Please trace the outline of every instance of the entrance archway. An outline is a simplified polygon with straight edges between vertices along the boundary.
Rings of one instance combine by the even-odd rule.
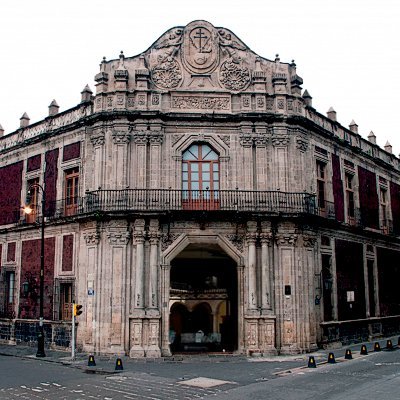
[[[238,282],[237,263],[222,250],[217,244],[209,243],[191,243],[180,252],[171,262],[169,304],[170,313],[169,318],[169,333],[172,352],[181,352],[200,351],[204,352],[227,351],[234,351],[238,349]]]

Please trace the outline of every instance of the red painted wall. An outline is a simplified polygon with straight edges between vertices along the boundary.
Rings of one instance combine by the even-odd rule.
[[[21,200],[22,178],[23,162],[22,161],[0,168],[0,206],[1,210],[0,217],[0,225],[15,223],[19,220],[20,214]]]
[[[22,241],[21,268],[20,297],[20,301],[19,318],[30,318],[37,319],[39,316],[40,272],[40,255],[41,251],[40,247],[41,239]],[[44,275],[44,319],[53,319],[54,273],[55,251],[55,237],[45,239]],[[28,281],[30,284],[30,292],[26,297],[23,292],[23,283]]]
[[[341,178],[340,160],[338,155],[332,154],[332,162],[333,178],[332,182],[333,190],[334,202],[336,219],[340,222],[344,222],[344,203],[343,182]]]
[[[337,283],[338,301],[338,320],[348,320],[364,318],[366,314],[364,273],[363,258],[363,247],[361,243],[339,240],[335,240],[336,260]],[[347,291],[354,291],[355,300],[351,308],[347,300]]]
[[[390,182],[390,189],[391,203],[392,213],[393,225],[394,233],[399,234],[400,234],[400,185],[397,184],[393,182]]]
[[[16,242],[9,242],[7,246],[7,262],[11,262],[15,261],[16,251]]]
[[[376,175],[372,172],[365,169],[361,167],[358,167],[359,189],[360,206],[361,216],[362,222],[365,227],[369,227],[375,229],[379,229],[379,204],[376,181]]]
[[[62,262],[62,271],[72,271],[73,263],[73,235],[67,235],[63,236],[63,243]]]
[[[67,161],[75,158],[79,158],[80,156],[80,142],[77,142],[64,146],[63,151],[63,161]]]
[[[45,212],[46,216],[53,216],[55,212],[56,206],[55,202],[57,197],[56,187],[57,183],[58,167],[58,161],[59,149],[54,149],[46,152],[45,156],[46,168],[44,177],[45,187],[46,203]]]
[[[28,158],[27,163],[27,172],[34,171],[40,169],[41,165],[41,154],[39,154]]]

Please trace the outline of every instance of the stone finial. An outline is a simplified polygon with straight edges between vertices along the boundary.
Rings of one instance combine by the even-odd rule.
[[[49,106],[49,116],[53,116],[57,114],[58,114],[59,110],[59,106],[56,101],[56,100],[53,99],[53,100]]]
[[[374,133],[372,132],[374,131],[371,131],[368,136],[368,139],[371,143],[376,144],[376,137]]]
[[[354,120],[352,120],[349,126],[350,131],[356,133],[358,133],[358,125],[356,124]]]
[[[277,55],[276,53],[275,62],[280,62],[280,58],[278,53]]]
[[[333,107],[330,107],[328,111],[327,112],[327,117],[333,121],[337,121],[337,114],[335,110],[334,111]]]
[[[4,130],[1,124],[0,125],[0,136],[1,138],[4,134]]]
[[[25,112],[20,119],[20,128],[24,128],[28,126],[30,121],[30,119],[27,114],[26,112]]]
[[[387,151],[387,152],[392,154],[392,145],[387,141],[384,147],[384,150]]]
[[[81,103],[91,101],[92,99],[92,95],[93,93],[88,84],[84,87],[84,88],[81,93]]]
[[[312,107],[312,98],[308,91],[306,90],[305,90],[302,97],[304,98],[302,99],[304,99],[307,106]]]

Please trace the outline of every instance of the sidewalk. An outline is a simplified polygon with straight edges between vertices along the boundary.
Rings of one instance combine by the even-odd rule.
[[[241,355],[217,353],[207,354],[177,354],[170,357],[164,357],[152,359],[145,358],[133,359],[126,356],[121,356],[122,365],[124,370],[132,370],[137,369],[138,364],[143,364],[154,363],[158,364],[185,363],[230,363],[263,362],[284,364],[289,363],[294,367],[306,365],[310,356],[314,357],[317,364],[326,362],[328,358],[328,353],[334,353],[336,359],[344,357],[346,350],[350,349],[355,357],[359,355],[362,343],[366,345],[368,353],[374,352],[374,345],[378,342],[382,350],[386,350],[387,340],[391,340],[394,349],[398,349],[399,336],[392,336],[394,337],[382,338],[373,342],[365,342],[341,347],[337,349],[321,349],[312,353],[292,355],[283,355],[263,357],[249,357]],[[22,345],[14,345],[0,344],[0,356],[8,356],[39,360],[39,361],[56,363],[81,369],[88,373],[109,374],[115,373],[120,371],[115,371],[117,356],[107,355],[94,355],[96,366],[88,366],[89,354],[85,353],[77,353],[74,361],[71,358],[71,353],[65,351],[45,349],[46,357],[42,358],[36,358],[36,348]]]

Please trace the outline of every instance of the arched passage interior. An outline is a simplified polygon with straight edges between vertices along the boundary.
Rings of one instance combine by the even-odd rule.
[[[176,352],[203,351],[233,351],[237,349],[238,343],[238,304],[237,265],[217,244],[191,243],[171,261],[170,292],[170,333],[171,351]]]

